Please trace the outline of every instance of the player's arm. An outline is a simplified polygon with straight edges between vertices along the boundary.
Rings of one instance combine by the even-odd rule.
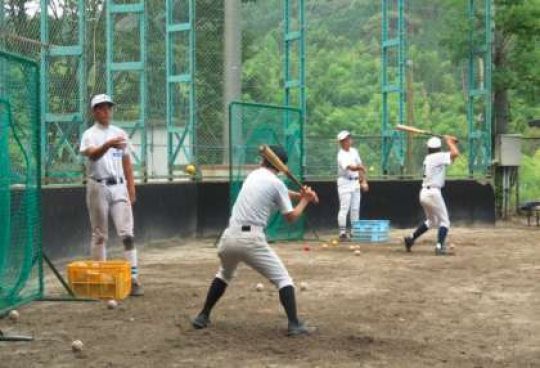
[[[453,162],[460,154],[460,152],[457,146],[457,138],[452,136],[446,136],[444,137],[447,145],[449,149],[451,161]]]
[[[296,201],[301,199],[301,194],[300,192],[296,192],[291,190],[288,191],[289,197],[290,199]]]
[[[90,159],[95,161],[100,159],[110,148],[123,148],[125,145],[125,138],[121,136],[114,138],[107,141],[102,145],[97,147],[93,146],[90,146],[81,151],[82,154],[86,156]]]
[[[295,206],[293,210],[284,214],[285,219],[290,223],[295,222],[303,213],[306,208],[310,202],[314,202],[314,203],[318,202],[318,197],[316,193],[310,187],[304,186],[301,192],[301,198],[299,203]]]
[[[136,194],[132,162],[129,154],[125,154],[122,159],[122,165],[126,182],[128,192],[130,201],[133,204],[136,200]]]

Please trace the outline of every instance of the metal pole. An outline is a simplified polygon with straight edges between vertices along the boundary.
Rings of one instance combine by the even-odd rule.
[[[241,0],[228,0],[224,2],[224,87],[223,110],[224,114],[223,135],[223,163],[229,163],[229,153],[228,149],[229,143],[229,105],[232,101],[239,100],[241,96],[242,55],[241,48],[242,41],[241,20]]]

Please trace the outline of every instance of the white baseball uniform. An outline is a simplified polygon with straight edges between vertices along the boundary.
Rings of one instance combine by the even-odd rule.
[[[426,217],[426,225],[428,228],[439,227],[444,227],[449,228],[450,224],[448,213],[441,191],[445,184],[446,167],[452,163],[450,152],[439,152],[426,155],[423,165],[424,167],[424,177],[420,194],[420,202],[424,210]]]
[[[106,244],[108,237],[108,218],[110,212],[119,238],[133,237],[133,219],[132,208],[129,198],[122,162],[123,157],[129,155],[129,144],[127,134],[120,128],[110,125],[106,127],[96,122],[95,124],[84,132],[81,141],[80,152],[85,153],[87,149],[92,147],[97,148],[103,145],[107,141],[122,135],[126,138],[126,149],[111,148],[98,160],[88,159],[86,163],[87,175],[87,193],[86,198],[92,231],[91,248],[91,254],[94,260],[106,260]],[[136,276],[137,262],[136,249],[126,251],[126,257],[131,264],[133,276]]]
[[[218,246],[218,254],[221,261],[221,267],[216,276],[226,283],[231,282],[239,263],[243,262],[254,269],[268,279],[279,289],[294,284],[288,272],[281,260],[267,242],[264,230],[272,213],[278,210],[283,214],[292,212],[293,208],[286,185],[271,170],[261,167],[248,175],[244,182],[233,208],[228,228],[224,231]]]
[[[340,204],[340,207],[338,215],[338,225],[340,230],[340,234],[345,234],[347,221],[347,216],[350,210],[350,216],[351,222],[359,219],[360,211],[361,194],[359,180],[359,175],[358,171],[352,171],[347,169],[348,166],[353,165],[358,165],[362,164],[362,161],[357,150],[355,148],[351,148],[347,151],[341,148],[337,155],[338,173],[337,185]]]

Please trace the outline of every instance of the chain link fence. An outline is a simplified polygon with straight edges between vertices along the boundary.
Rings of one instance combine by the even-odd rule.
[[[380,82],[381,60],[381,9],[378,0],[306,0],[307,88],[307,118],[305,128],[305,174],[307,178],[331,178],[335,175],[336,133],[343,129],[352,130],[372,177],[381,176],[381,86]],[[284,61],[283,0],[250,1],[246,0],[195,0],[195,45],[195,145],[185,143],[186,149],[194,152],[194,160],[200,165],[205,179],[226,178],[228,143],[227,101],[234,100],[282,105],[284,101]],[[408,52],[409,56],[407,121],[420,127],[466,136],[466,66],[460,57],[463,45],[452,43],[448,36],[451,23],[466,23],[466,1],[445,3],[407,2]],[[49,0],[49,42],[42,45],[40,35],[40,2],[36,0],[4,0],[3,11],[0,15],[0,48],[39,60],[44,49],[77,43],[77,30],[84,27],[84,98],[106,91],[107,50],[106,0],[85,0],[85,25],[78,24],[77,1]],[[166,9],[164,0],[144,0],[147,32],[146,53],[147,102],[146,125],[148,179],[168,177],[168,153],[166,77]],[[48,99],[51,112],[64,113],[76,110],[80,97],[77,65],[72,58],[57,57],[49,66],[50,81]],[[114,51],[118,60],[133,60],[140,50],[139,37],[141,30],[135,14],[116,14],[113,21]],[[127,73],[115,73],[115,98],[119,101],[117,117],[129,121],[137,116],[140,108],[138,81]],[[76,150],[81,132],[77,130],[68,136],[68,145],[60,146],[56,152],[59,167],[79,171],[79,176],[68,179],[79,184],[82,180],[82,159],[70,160],[69,146]],[[403,176],[420,177],[423,150],[422,139],[411,139]],[[173,41],[175,68],[182,70],[186,64],[186,38],[178,34]],[[189,0],[173,0],[171,11],[177,22],[186,22]],[[450,175],[463,178],[468,175],[466,162],[458,161]],[[177,105],[179,119],[187,120],[186,106]],[[81,131],[92,123],[85,107]],[[48,142],[61,139],[57,131],[49,131]],[[468,157],[468,143],[463,138],[461,142],[464,157]],[[396,119],[397,101],[391,101],[392,117]],[[115,0],[116,4],[134,4],[135,0]],[[394,14],[389,27],[398,27]],[[137,142],[141,139],[136,135],[132,138]]]

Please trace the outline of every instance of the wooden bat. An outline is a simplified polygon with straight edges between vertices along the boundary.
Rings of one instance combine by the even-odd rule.
[[[403,125],[401,124],[397,124],[395,128],[396,130],[403,131],[409,133],[427,136],[433,136],[445,139],[445,135],[435,133],[427,130],[423,130],[412,126]],[[458,141],[456,137],[456,142]]]
[[[302,189],[303,184],[292,174],[287,166],[280,159],[273,151],[268,145],[262,145],[259,150],[261,155],[269,162],[273,165],[275,169],[283,173],[291,180]]]

